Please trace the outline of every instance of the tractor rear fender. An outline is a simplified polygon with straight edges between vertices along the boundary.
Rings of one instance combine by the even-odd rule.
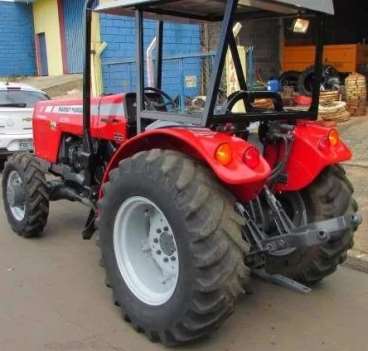
[[[138,135],[122,144],[116,152],[110,162],[104,174],[103,183],[108,182],[110,171],[117,167],[120,161],[142,151],[154,149],[169,149],[179,151],[201,161],[209,167],[221,182],[235,194],[240,199],[248,200],[254,197],[261,189],[270,173],[270,168],[266,160],[260,156],[258,165],[253,168],[249,167],[244,160],[244,153],[253,146],[242,139],[230,135],[225,133],[216,132],[203,128],[191,128],[164,128],[147,131]],[[231,152],[231,160],[226,166],[220,163],[215,157],[216,149],[223,144],[229,144]]]
[[[277,190],[282,191],[298,191],[303,189],[312,183],[323,170],[327,167],[351,159],[352,154],[348,147],[340,139],[338,133],[334,128],[326,126],[323,122],[310,122],[304,121],[298,123],[294,131],[295,138],[285,172],[288,181],[284,184],[278,184]],[[275,156],[280,152],[276,146],[268,146],[265,157],[272,166],[275,162]],[[337,138],[335,146],[331,141],[328,136]]]

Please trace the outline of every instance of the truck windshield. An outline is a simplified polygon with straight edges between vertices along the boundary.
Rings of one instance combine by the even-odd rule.
[[[8,90],[0,90],[0,107],[13,107],[26,108],[30,108],[34,106],[36,102],[43,100],[47,100],[48,96],[40,92],[35,91],[17,90],[12,90],[6,89]]]

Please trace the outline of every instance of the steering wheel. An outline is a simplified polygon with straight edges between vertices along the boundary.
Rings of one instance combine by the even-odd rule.
[[[227,97],[227,102],[225,106],[224,107],[225,113],[230,113],[233,109],[236,104],[241,100],[243,100],[247,111],[251,109],[251,105],[248,102],[248,92],[243,90],[239,90],[241,91],[237,91],[229,95],[228,99]]]
[[[150,107],[157,111],[161,111],[168,106],[172,106],[175,110],[177,107],[177,103],[166,93],[160,89],[152,87],[145,87],[144,90],[144,98],[148,105],[148,107]],[[155,100],[150,96],[146,93],[151,92],[152,92],[157,94],[163,98],[161,103]]]

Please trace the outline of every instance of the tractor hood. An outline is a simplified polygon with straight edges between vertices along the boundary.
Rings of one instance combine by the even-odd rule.
[[[139,5],[147,14],[157,18],[157,14],[163,17],[181,17],[193,20],[215,21],[222,20],[227,0],[209,0],[205,1],[199,0],[173,0],[169,1],[165,0],[105,0],[94,11],[120,15],[133,15],[135,7]],[[292,15],[301,12],[315,12],[329,14],[334,14],[333,0],[239,0],[238,4],[237,15],[240,18],[245,18],[255,14],[266,13],[275,13],[281,15]]]

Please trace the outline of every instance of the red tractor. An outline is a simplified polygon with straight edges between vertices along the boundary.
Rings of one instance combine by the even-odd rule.
[[[3,172],[2,183],[5,212],[13,231],[25,238],[39,236],[46,225],[49,213],[49,202],[64,199],[80,202],[91,209],[83,235],[88,240],[96,229],[108,286],[112,288],[114,301],[122,309],[124,318],[150,339],[169,345],[181,344],[207,335],[217,328],[232,313],[237,297],[243,293],[248,274],[253,271],[285,277],[286,281],[307,285],[315,284],[336,270],[353,244],[353,234],[361,221],[353,196],[353,187],[339,163],[351,159],[351,153],[336,130],[317,121],[322,65],[324,15],[333,12],[332,1],[304,1],[194,0],[118,0],[95,7],[94,0],[88,0],[86,6],[85,58],[83,100],[52,100],[37,103],[34,113],[34,153],[19,153],[9,159]],[[287,109],[278,93],[248,91],[232,29],[236,20],[294,17],[297,29],[308,23],[314,25],[317,43],[313,100],[309,110]],[[175,101],[162,90],[163,21],[222,21],[219,45],[204,107],[196,112],[180,111]],[[136,92],[90,98],[91,11],[125,15],[134,14],[136,19]],[[144,18],[158,19],[157,36],[156,87],[144,87]],[[217,98],[228,48],[231,53],[241,90],[233,93],[221,107]],[[259,98],[272,100],[274,108],[257,108],[254,103]],[[245,112],[235,112],[234,107],[239,101],[245,105]],[[250,132],[251,122],[260,122],[257,133]]]

